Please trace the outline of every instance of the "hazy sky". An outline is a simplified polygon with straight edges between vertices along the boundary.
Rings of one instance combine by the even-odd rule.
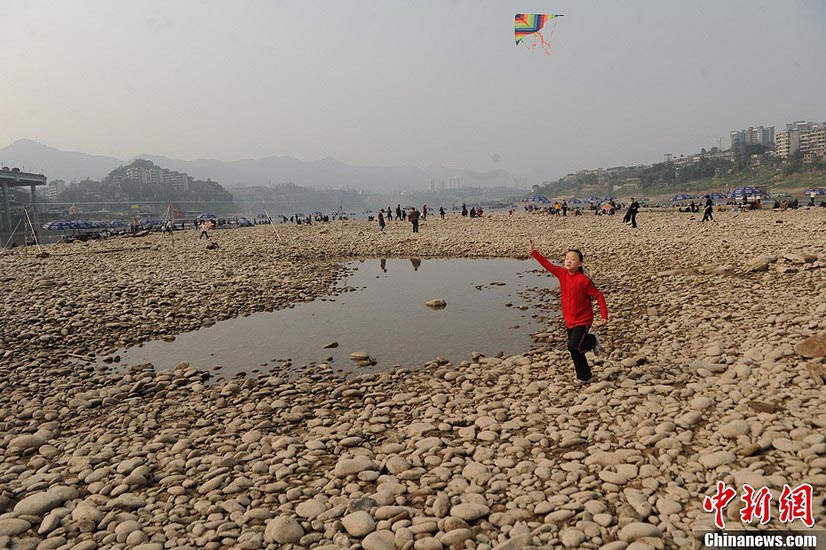
[[[111,1],[42,1],[4,0],[0,26],[0,146],[27,137],[57,148],[127,158],[144,152],[185,159],[210,158],[229,160],[277,155],[312,160],[330,156],[347,163],[371,165],[434,164],[481,170],[501,168],[535,179],[554,178],[573,170],[660,161],[666,152],[686,153],[728,142],[728,131],[754,125],[782,126],[796,119],[826,121],[826,1],[660,1],[419,0]],[[514,44],[513,19],[516,12],[561,13],[551,57]]]

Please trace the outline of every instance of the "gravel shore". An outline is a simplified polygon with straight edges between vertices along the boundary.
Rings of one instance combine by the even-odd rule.
[[[826,368],[826,209],[779,212],[717,213],[710,225],[689,214],[642,211],[638,230],[622,225],[621,216],[560,218],[528,213],[426,219],[415,236],[408,223],[390,222],[384,234],[364,220],[300,226],[278,225],[211,233],[212,250],[192,232],[176,233],[174,246],[156,236],[44,247],[49,257],[37,257],[31,249],[0,256],[0,315],[0,548],[27,549],[321,548],[384,549],[599,548],[608,550],[691,547],[692,530],[711,526],[712,516],[701,508],[717,481],[771,488],[774,527],[781,488],[808,482],[814,487],[814,517],[822,525],[826,479],[826,391],[819,377]],[[578,388],[561,325],[554,321],[540,337],[540,348],[510,357],[485,357],[471,351],[458,365],[436,359],[419,369],[341,378],[324,362],[295,379],[276,372],[218,381],[184,363],[171,371],[157,372],[149,365],[95,367],[85,357],[110,355],[120,348],[205,327],[224,319],[312,300],[329,292],[343,261],[364,258],[526,257],[531,236],[542,253],[558,261],[569,246],[583,250],[589,275],[606,295],[612,321],[599,330],[606,352],[593,360],[596,383]],[[738,499],[725,511],[731,526],[740,526]]]

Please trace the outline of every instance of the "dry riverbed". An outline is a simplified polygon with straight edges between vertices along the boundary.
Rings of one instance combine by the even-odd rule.
[[[826,478],[826,391],[816,375],[824,369],[822,338],[795,350],[801,341],[826,331],[826,210],[718,214],[711,225],[687,214],[641,212],[637,231],[621,224],[620,217],[553,218],[528,214],[426,220],[416,236],[406,223],[390,222],[385,233],[364,221],[308,226],[278,225],[210,234],[219,247],[209,251],[193,232],[177,234],[174,246],[153,237],[45,247],[49,257],[36,257],[30,249],[0,256],[0,316],[0,548],[63,549],[283,548],[287,547],[393,549],[572,547],[634,550],[689,547],[692,530],[712,524],[701,504],[717,482],[770,487],[776,504],[783,485],[813,484],[815,518],[821,526]],[[485,357],[472,352],[457,365],[435,359],[420,369],[340,378],[324,363],[290,379],[276,371],[224,381],[182,364],[173,371],[157,372],[149,365],[94,368],[86,358],[151,339],[169,337],[236,316],[276,309],[323,296],[332,286],[342,261],[378,257],[526,257],[528,237],[550,258],[560,258],[569,246],[583,249],[589,274],[606,295],[613,319],[600,331],[607,353],[595,360],[596,384],[577,388],[561,325],[554,322],[540,337],[540,348],[510,357]],[[737,526],[739,505],[733,502],[726,515]]]

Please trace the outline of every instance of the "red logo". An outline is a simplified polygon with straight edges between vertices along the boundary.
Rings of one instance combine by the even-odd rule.
[[[756,515],[762,525],[768,524],[771,518],[771,514],[770,503],[772,496],[767,487],[761,487],[757,492],[749,484],[744,484],[743,487],[744,494],[740,498],[745,504],[741,509],[740,513],[741,521],[751,524]]]
[[[807,483],[803,483],[794,489],[789,489],[791,488],[785,483],[779,500],[780,517],[779,518],[782,523],[791,523],[799,519],[808,527],[814,527],[814,521],[812,507],[812,501],[813,489],[811,485]]]
[[[725,522],[723,512],[726,506],[735,498],[736,494],[735,490],[726,486],[723,482],[717,481],[717,491],[714,495],[705,497],[703,503],[703,509],[707,512],[715,512],[715,517],[714,521],[717,529],[725,529]]]

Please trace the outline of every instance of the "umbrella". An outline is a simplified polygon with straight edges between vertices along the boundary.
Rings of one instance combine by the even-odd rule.
[[[216,219],[217,215],[211,212],[202,212],[196,219],[202,220],[209,219]]]
[[[567,199],[568,204],[582,204],[583,202],[583,201],[577,198],[569,198],[571,199]]]
[[[826,188],[812,188],[805,190],[804,193],[807,196],[811,196],[813,192],[816,195],[826,195]]]
[[[527,201],[525,202],[544,203],[549,203],[550,201],[545,197],[541,195],[534,195],[525,200]]]
[[[61,231],[67,228],[69,222],[57,220],[59,221],[54,221],[48,222],[41,227],[46,230]]]
[[[716,193],[710,193],[709,196],[710,198],[715,200],[724,199],[725,197],[722,193],[718,193],[714,192]]]
[[[109,226],[114,228],[115,227],[125,227],[126,223],[122,221],[118,220],[113,220],[109,222]]]
[[[606,196],[601,200],[606,201],[612,201],[616,200],[616,197],[608,195],[609,196]]]
[[[671,202],[675,202],[687,200],[690,200],[694,198],[693,196],[685,193],[680,193],[676,194],[671,198]]]
[[[590,196],[585,199],[585,202],[592,203],[599,203],[601,200],[601,198],[597,196]]]
[[[249,227],[254,225],[252,221],[251,221],[245,217],[239,217],[238,220],[239,225],[243,227]]]
[[[268,215],[265,213],[257,213],[255,216],[256,219],[262,219],[266,220],[269,219]]]

